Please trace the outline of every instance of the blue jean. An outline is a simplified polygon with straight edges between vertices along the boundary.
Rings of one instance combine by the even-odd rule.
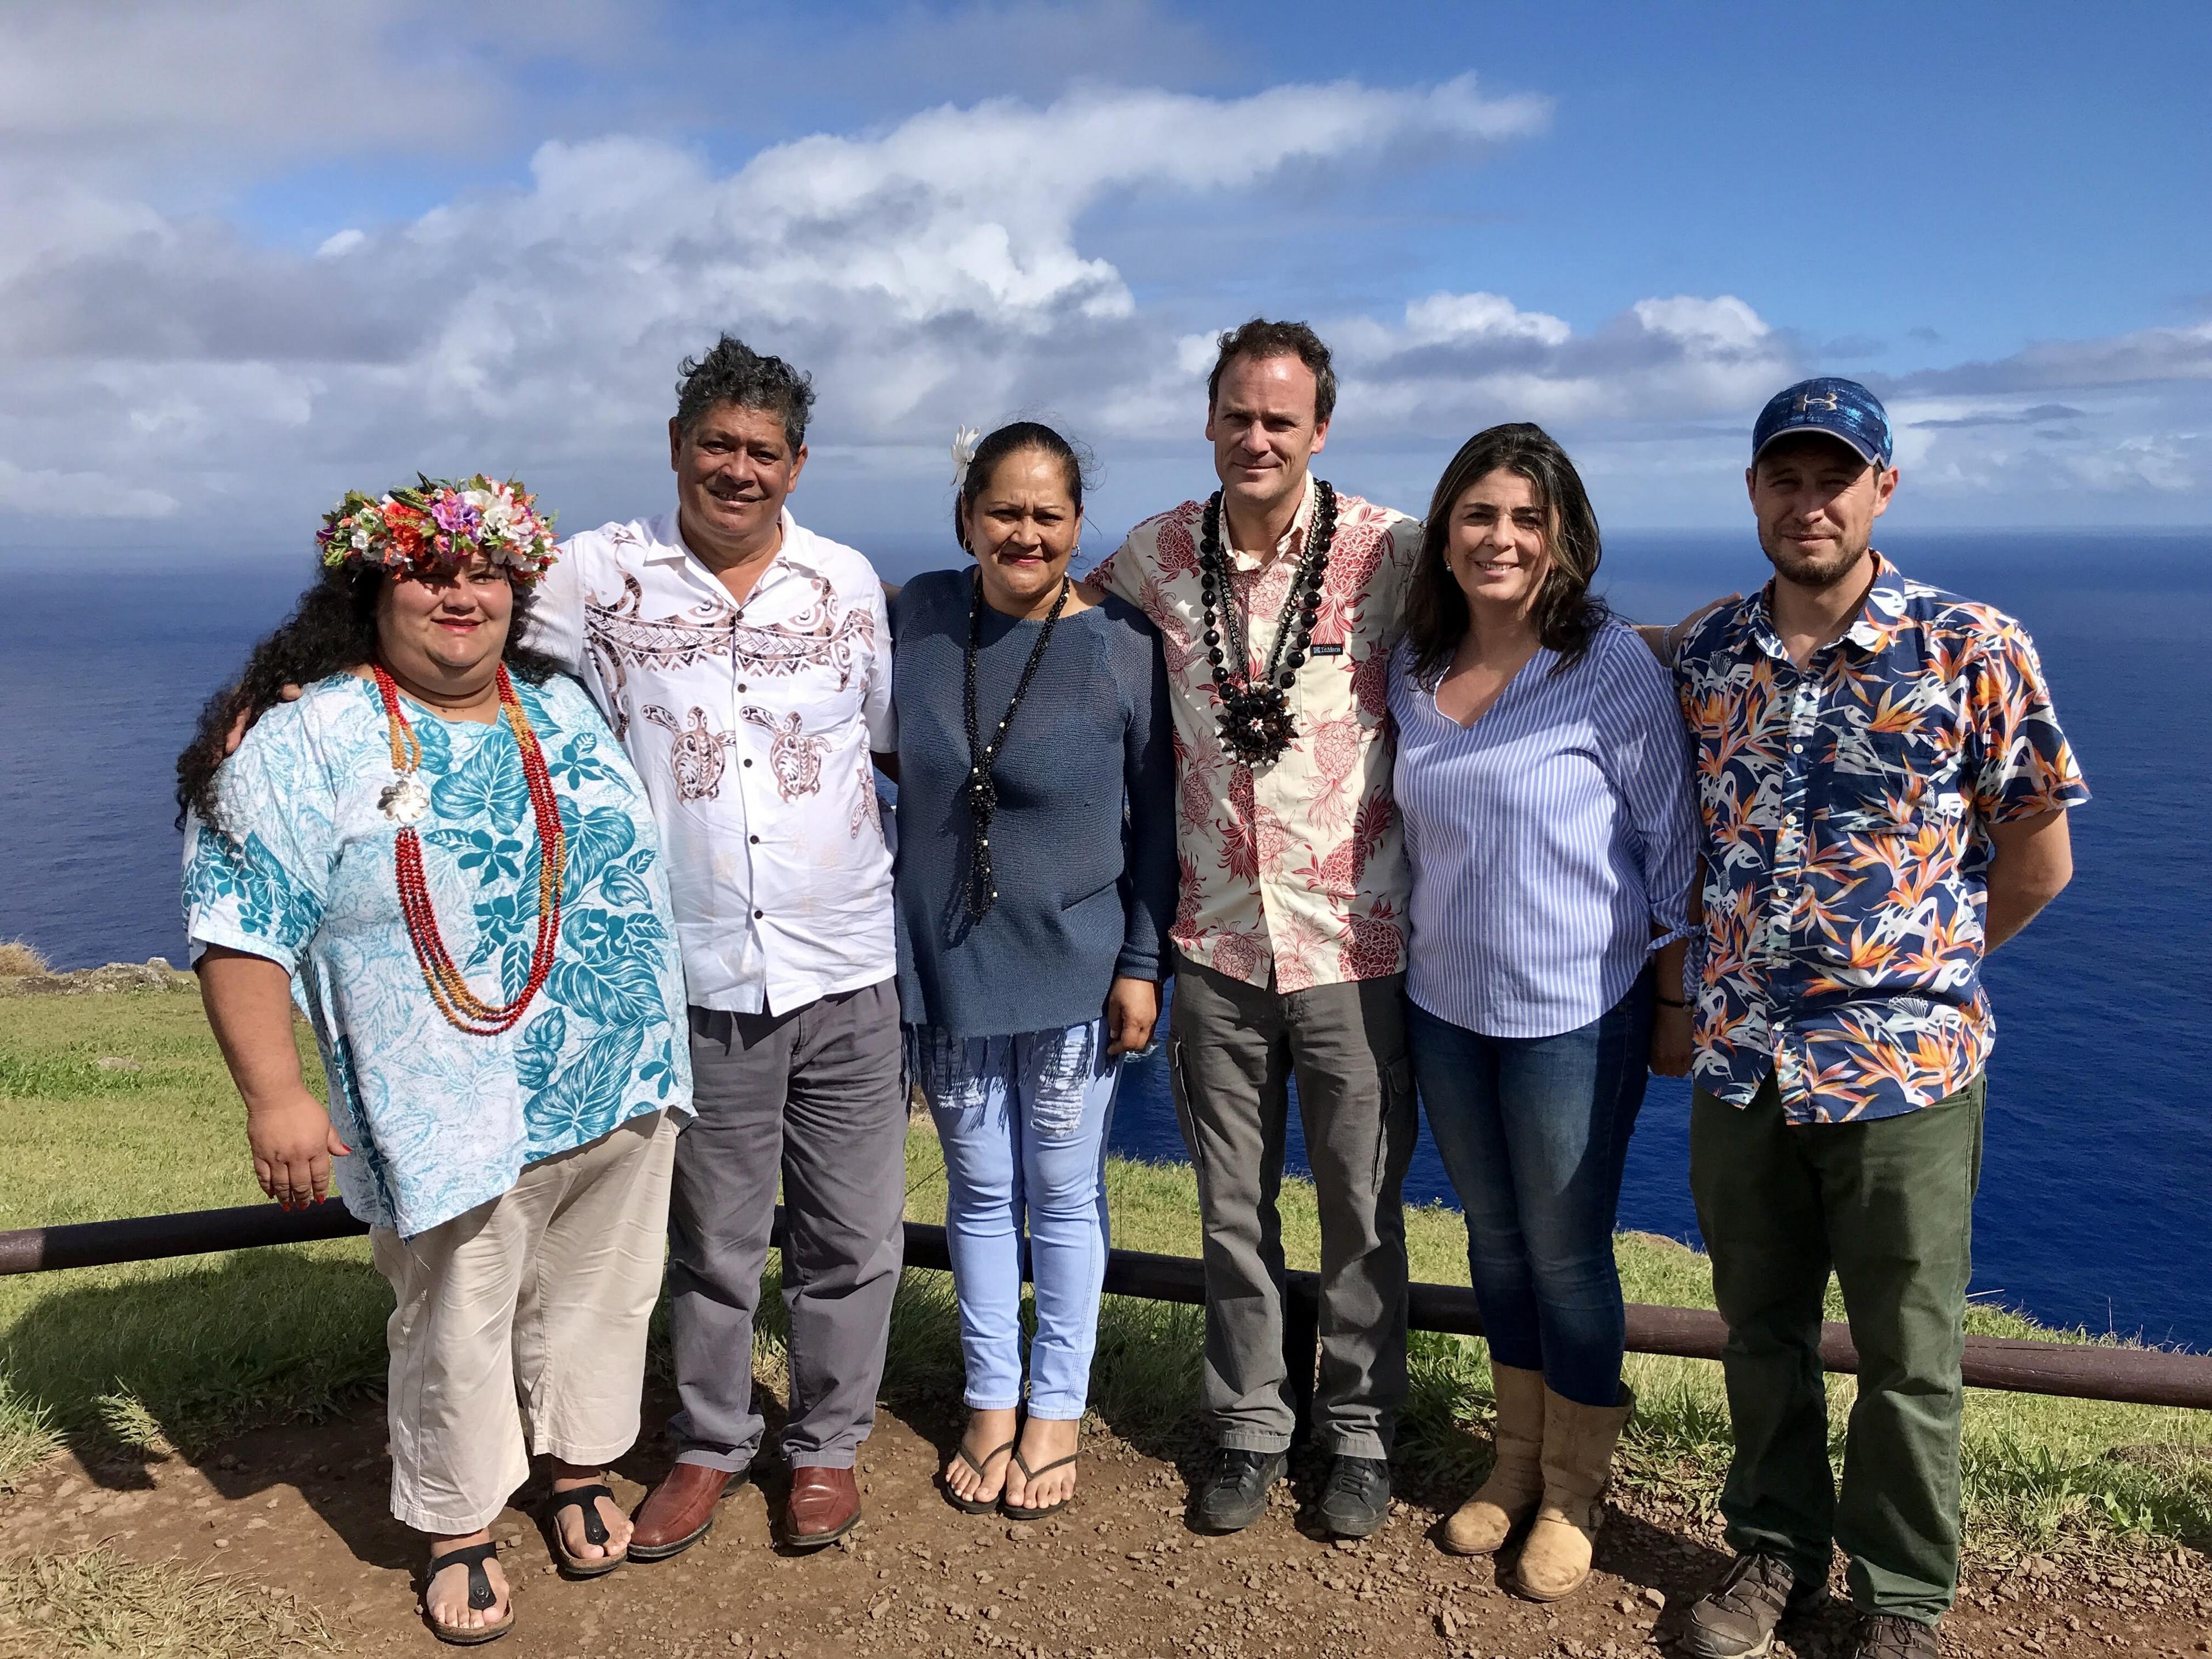
[[[1408,1005],[1408,1036],[1417,1078],[1432,1133],[1466,1217],[1471,1280],[1494,1361],[1541,1373],[1553,1392],[1587,1407],[1615,1405],[1625,1343],[1625,1310],[1612,1243],[1626,1153],[1645,1091],[1651,1015],[1652,977],[1649,970],[1600,1018],[1565,1034],[1539,1039],[1491,1038]]]
[[[947,1178],[946,1231],[959,1310],[968,1406],[975,1409],[1012,1408],[1022,1401],[1020,1317],[1024,1221],[1035,1291],[1036,1328],[1030,1348],[1029,1408],[1033,1418],[1079,1420],[1085,1412],[1109,1242],[1109,1222],[1103,1176],[1107,1128],[1122,1067],[1109,1055],[1103,1020],[1064,1030],[985,1037],[963,1037],[931,1026],[908,1028],[909,1057],[939,1132]]]

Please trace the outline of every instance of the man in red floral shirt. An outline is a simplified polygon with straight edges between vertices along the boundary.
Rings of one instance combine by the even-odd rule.
[[[2008,616],[1908,579],[1869,544],[1897,485],[1886,412],[1863,386],[1826,378],[1791,386],[1768,403],[1755,428],[1748,489],[1774,579],[1763,592],[1696,623],[1676,662],[1682,704],[1697,745],[1705,875],[1691,1140],[1691,1182],[1729,1338],[1723,1358],[1736,1450],[1721,1504],[1737,1559],[1718,1587],[1691,1608],[1683,1644],[1701,1659],[1745,1659],[1770,1651],[1777,1624],[1824,1597],[1832,1547],[1842,1547],[1860,1622],[1854,1659],[1934,1659],[1959,1560],[1962,1323],[1993,1024],[1979,964],[2061,890],[2072,872],[2066,810],[2088,799],[2027,633]],[[1830,1270],[1838,1276],[1862,1364],[1839,1493],[1832,1479],[1819,1342]]]
[[[1319,1199],[1322,1235],[1321,1363],[1312,1419],[1319,1446],[1334,1457],[1319,1507],[1323,1525],[1339,1536],[1364,1536],[1388,1515],[1389,1442],[1405,1388],[1406,1249],[1400,1192],[1416,1135],[1415,1099],[1403,1030],[1404,925],[1410,881],[1392,797],[1385,672],[1421,534],[1419,521],[1332,489],[1308,465],[1326,442],[1337,388],[1328,349],[1306,325],[1255,320],[1221,337],[1206,423],[1222,489],[1140,524],[1093,579],[1140,607],[1163,634],[1178,759],[1181,904],[1170,933],[1178,959],[1169,1046],[1173,1094],[1200,1187],[1207,1292],[1204,1404],[1218,1449],[1196,1499],[1199,1524],[1231,1532],[1257,1518],[1284,1468],[1297,1421],[1283,1344],[1283,1255],[1277,1206],[1292,1074]]]

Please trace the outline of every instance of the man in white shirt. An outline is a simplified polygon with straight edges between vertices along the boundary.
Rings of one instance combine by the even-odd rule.
[[[793,1477],[782,1529],[787,1544],[817,1547],[845,1534],[860,1518],[853,1463],[872,1422],[902,1258],[905,1132],[890,856],[878,817],[870,754],[895,752],[889,631],[881,583],[862,555],[800,527],[784,506],[807,459],[803,435],[813,395],[805,376],[725,335],[705,357],[686,362],[670,438],[677,509],[572,537],[535,598],[531,642],[584,679],[642,776],[662,835],[687,984],[697,1115],[678,1139],[670,1223],[672,1322],[680,1409],[669,1425],[678,1461],[639,1509],[629,1556],[650,1561],[678,1553],[711,1528],[715,1503],[750,1464],[764,1426],[750,1397],[754,1321],[781,1173],[787,1211],[783,1282],[790,1314],[790,1403],[782,1445]]]

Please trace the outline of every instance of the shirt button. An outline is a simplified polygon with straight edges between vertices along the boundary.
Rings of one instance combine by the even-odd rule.
[[[762,919],[764,915],[764,911],[757,908],[753,913],[754,919]]]
[[[757,845],[759,843],[760,838],[757,834],[749,836],[749,842]]]
[[[743,683],[739,683],[736,688],[738,692],[743,693],[748,690],[747,686]]]
[[[754,761],[750,757],[744,757],[742,763],[744,768],[749,768],[752,766]]]

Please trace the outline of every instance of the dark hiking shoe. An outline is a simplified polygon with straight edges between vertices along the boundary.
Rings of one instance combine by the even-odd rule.
[[[1899,1615],[1869,1614],[1860,1618],[1850,1651],[1851,1659],[1941,1659],[1942,1649],[1934,1626]]]
[[[1792,1569],[1774,1556],[1753,1553],[1738,1556],[1718,1584],[1691,1606],[1680,1638],[1683,1650],[1698,1659],[1763,1659],[1771,1652],[1777,1630],[1785,1618],[1794,1618],[1815,1609],[1826,1597],[1825,1581],[1799,1586]]]
[[[1282,1451],[1268,1452],[1219,1447],[1213,1453],[1197,1496],[1194,1519],[1200,1528],[1217,1534],[1241,1531],[1264,1514],[1270,1488],[1287,1473],[1287,1454]]]
[[[1318,1516],[1324,1530],[1333,1538],[1354,1539],[1368,1536],[1387,1519],[1390,1499],[1389,1465],[1387,1461],[1340,1454],[1334,1460],[1318,1504]]]

